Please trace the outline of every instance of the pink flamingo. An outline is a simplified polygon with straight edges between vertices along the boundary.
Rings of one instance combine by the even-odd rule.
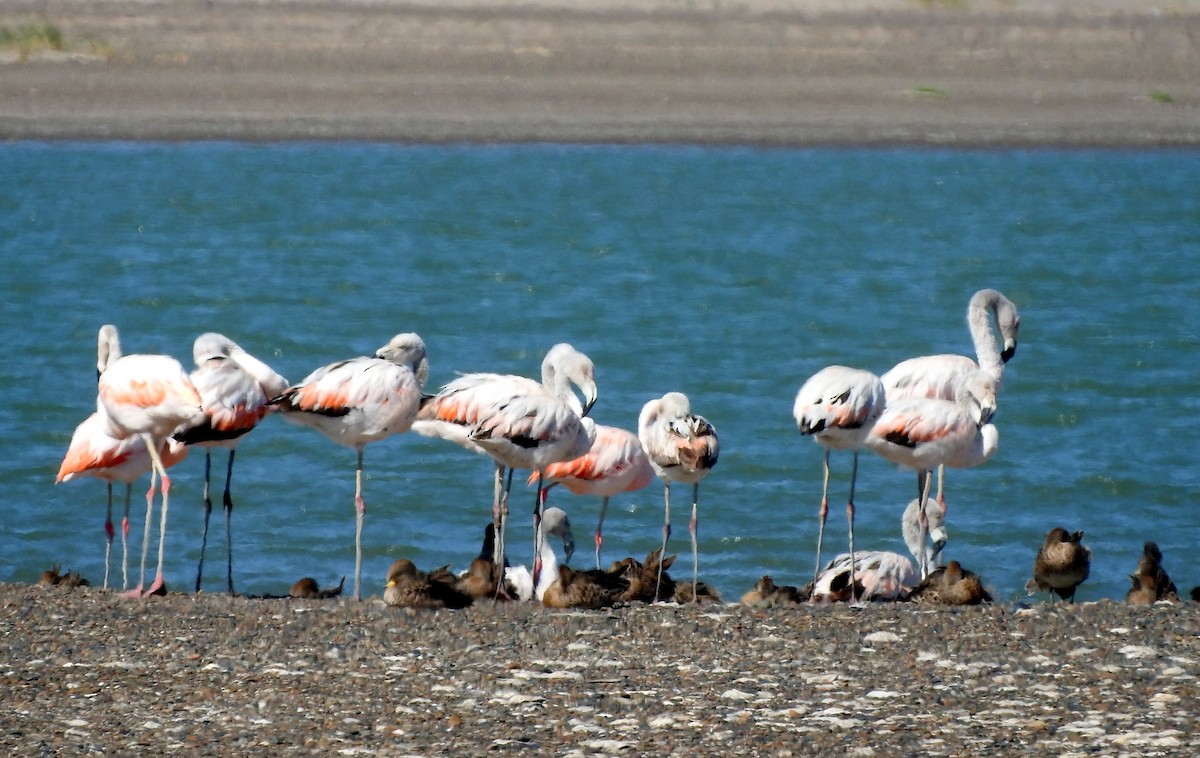
[[[56,477],[56,483],[68,481],[81,477],[94,477],[107,482],[106,535],[104,589],[108,589],[111,548],[114,535],[112,516],[114,481],[126,484],[124,515],[121,523],[122,543],[122,589],[128,588],[127,543],[132,483],[152,469],[152,462],[142,437],[134,436],[118,439],[111,434],[106,413],[100,408],[76,427],[69,446]],[[188,450],[180,443],[168,439],[160,451],[160,456],[165,468],[169,468],[185,458]],[[153,500],[154,489],[153,485],[147,493],[148,506]]]
[[[208,529],[212,506],[209,493],[212,447],[219,447],[229,450],[223,500],[226,531],[228,593],[233,594],[232,565],[231,516],[233,505],[231,497],[231,481],[235,452],[240,439],[253,429],[268,412],[268,400],[284,392],[288,385],[287,380],[222,334],[206,333],[195,338],[192,355],[197,367],[189,376],[201,397],[206,417],[202,423],[177,430],[174,437],[185,444],[202,446],[205,451],[205,475],[203,491],[204,521],[195,590],[200,592]]]
[[[134,354],[111,359],[112,355],[121,355],[116,327],[105,325],[101,331],[101,342],[108,342],[100,351],[101,363],[107,366],[98,379],[98,401],[107,416],[109,434],[119,440],[136,434],[142,438],[151,460],[151,493],[148,498],[139,583],[129,594],[136,596],[148,596],[164,590],[163,568],[165,553],[165,536],[169,505],[170,482],[160,453],[167,439],[179,425],[200,423],[204,418],[200,396],[179,362],[170,356]],[[161,479],[161,513],[157,572],[152,585],[143,594],[145,567],[150,539],[155,475]]]
[[[592,360],[566,342],[553,346],[542,361],[542,382],[519,376],[490,373],[469,373],[444,386],[437,395],[424,400],[413,429],[420,434],[449,440],[470,450],[490,456],[495,464],[493,519],[497,536],[495,565],[504,566],[504,538],[513,469],[532,469],[540,482],[535,505],[534,554],[535,581],[540,572],[540,554],[544,469],[550,464],[575,458],[587,452],[595,435],[595,425],[585,418],[598,397]],[[571,389],[574,384],[585,395],[583,404]]]
[[[814,581],[811,596],[812,602],[821,603],[848,601],[854,603],[859,600],[886,601],[905,599],[918,581],[912,562],[905,556],[889,551],[862,551],[853,558],[848,554],[838,555],[820,572]],[[860,587],[862,592],[856,599]]]
[[[600,554],[602,543],[602,527],[611,497],[620,493],[637,491],[647,486],[655,476],[655,472],[636,434],[616,427],[596,424],[596,439],[587,453],[569,461],[553,463],[546,467],[543,473],[547,482],[546,491],[559,483],[574,494],[603,497],[599,519],[595,534],[595,548],[596,566],[600,569]],[[533,484],[537,477],[536,473],[530,475],[528,483]]]
[[[269,402],[286,420],[315,429],[336,443],[353,448],[357,455],[354,504],[356,509],[354,600],[361,599],[362,530],[366,507],[362,494],[363,456],[365,445],[405,431],[412,427],[421,399],[421,390],[429,371],[425,343],[416,333],[397,334],[372,357],[359,357],[329,364],[315,370],[297,385],[290,387]]]
[[[853,457],[847,513],[849,528],[849,553],[851,564],[854,560],[854,496],[859,454],[873,425],[883,412],[886,404],[884,389],[879,377],[868,371],[836,365],[820,370],[806,381],[798,391],[793,412],[802,435],[809,435],[825,448],[822,498],[819,510],[819,528],[814,583],[821,570],[821,554],[824,528],[828,511],[829,458],[832,450],[853,450]]]
[[[989,459],[997,449],[999,436],[997,428],[990,422],[990,413],[983,409],[995,408],[994,383],[986,372],[978,371],[967,375],[960,381],[956,401],[925,398],[908,398],[888,405],[867,436],[867,446],[881,457],[917,472],[920,532],[916,544],[924,545],[928,523],[926,513],[932,470],[935,466],[945,465],[956,468],[966,468],[979,465]],[[920,557],[921,578],[926,577],[928,568],[926,554],[922,551]]]
[[[703,417],[692,414],[689,399],[683,393],[670,392],[659,398],[646,402],[639,416],[638,436],[656,474],[664,483],[664,497],[665,509],[661,555],[665,555],[670,532],[670,489],[672,481],[693,484],[692,513],[689,525],[693,555],[693,598],[698,597],[696,590],[698,582],[698,547],[697,540],[699,484],[716,465],[719,454],[719,441],[715,428]],[[656,583],[655,598],[661,586],[662,566],[660,562]]]
[[[938,398],[951,401],[956,400],[956,388],[966,375],[979,370],[985,371],[993,378],[996,392],[1000,389],[1006,364],[1014,356],[1017,346],[1020,318],[1017,308],[1005,295],[994,289],[981,289],[971,297],[967,310],[967,322],[976,354],[976,361],[964,355],[945,354],[914,357],[899,363],[881,377],[889,402],[910,398]],[[944,507],[943,487],[944,469],[939,465],[937,500]],[[992,330],[989,315],[994,318],[1001,348]]]

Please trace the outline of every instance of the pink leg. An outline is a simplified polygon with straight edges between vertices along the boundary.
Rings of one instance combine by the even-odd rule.
[[[851,566],[850,599],[852,605],[857,603],[855,579],[856,575],[854,531],[854,518],[855,514],[854,493],[858,462],[858,451],[854,450],[850,493],[847,506],[847,513],[849,528],[849,546]]]
[[[122,590],[128,589],[128,558],[127,545],[130,528],[129,515],[131,503],[131,496],[132,484],[128,483],[126,491],[124,509],[124,513],[121,524],[122,548]]]
[[[664,490],[664,524],[662,532],[663,538],[662,546],[659,558],[659,562],[654,599],[656,602],[660,599],[659,595],[661,588],[661,580],[663,568],[663,563],[666,557],[666,550],[670,532],[670,481],[666,480]]]
[[[824,454],[823,483],[823,489],[821,501],[819,509],[819,524],[818,541],[816,555],[816,562],[814,570],[814,584],[822,568],[821,557],[824,529],[828,513],[828,502],[827,497],[830,472],[829,463],[830,451],[827,447]]]
[[[109,580],[111,549],[114,536],[114,530],[112,518],[112,483],[110,480],[107,484],[107,506],[105,526],[106,539],[105,554],[105,568],[103,585],[103,589],[107,590],[109,586]]]
[[[355,544],[356,552],[355,565],[354,600],[360,600],[362,549],[362,530],[366,508],[362,493],[363,461],[364,445],[358,445],[357,451],[356,488],[355,496],[356,522]]]
[[[693,602],[698,604],[698,541],[697,537],[698,517],[698,483],[693,485],[693,501],[691,518],[689,522],[689,531],[691,538],[693,557]]]
[[[145,566],[147,560],[150,540],[154,497],[157,486],[157,471],[152,467],[150,487],[146,494],[146,513],[144,533],[142,547],[140,575],[139,581],[136,587],[124,593],[123,597],[130,597],[139,598],[143,596],[142,590],[144,586]]]
[[[602,534],[602,528],[609,502],[609,497],[604,497],[598,523],[595,534],[595,548],[596,568],[601,569],[600,554],[603,541]]]
[[[167,524],[169,500],[170,480],[164,470],[161,475],[161,487],[162,503],[160,521],[160,532],[158,552],[158,564],[155,578],[150,587],[143,595],[147,597],[159,594],[165,594],[164,566],[165,558],[165,537]]]

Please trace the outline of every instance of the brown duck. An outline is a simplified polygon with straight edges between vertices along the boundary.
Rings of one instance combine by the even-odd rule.
[[[344,575],[338,585],[332,588],[321,589],[315,579],[306,576],[298,581],[290,588],[289,597],[299,599],[327,599],[342,595],[345,579]]]
[[[471,604],[473,598],[458,590],[452,582],[434,577],[417,569],[409,559],[398,559],[389,568],[383,600],[389,606],[435,609],[444,608],[460,609]]]
[[[1081,543],[1084,531],[1068,532],[1061,527],[1053,529],[1047,534],[1043,545],[1039,550],[1035,559],[1033,576],[1025,586],[1030,596],[1040,590],[1053,592],[1062,598],[1074,602],[1076,588],[1089,577],[1090,565],[1090,550]]]
[[[950,561],[947,565],[934,571],[909,594],[909,600],[922,603],[959,606],[964,605],[974,605],[992,601],[992,597],[983,587],[978,575],[963,568],[958,561]]]
[[[756,608],[765,608],[803,604],[807,600],[801,590],[793,586],[786,585],[782,586],[776,585],[770,575],[765,575],[756,583],[754,588],[743,594],[740,600],[741,604]]]
[[[610,607],[621,600],[622,595],[628,588],[629,584],[622,574],[598,570],[578,571],[561,564],[558,568],[558,577],[545,591],[542,601],[546,607],[557,608],[577,608],[596,609]]]

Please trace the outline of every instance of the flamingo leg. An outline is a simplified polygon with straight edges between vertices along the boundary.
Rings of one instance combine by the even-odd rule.
[[[601,569],[600,557],[600,553],[603,541],[602,536],[602,528],[609,502],[609,497],[605,496],[602,502],[602,506],[595,534],[595,549],[596,565],[597,569]]]
[[[665,560],[667,543],[670,535],[670,482],[667,481],[664,488],[664,499],[665,509],[664,513],[663,540],[658,568],[654,600],[658,602],[661,586],[661,582],[663,567],[662,565]]]
[[[919,503],[918,509],[919,541],[921,548],[919,559],[919,567],[921,579],[926,579],[928,572],[928,555],[925,549],[925,543],[928,536],[928,521],[926,510],[930,490],[932,483],[932,471],[928,470],[918,471]]]
[[[497,597],[508,597],[504,587],[505,547],[505,531],[508,513],[508,503],[513,477],[513,469],[507,469],[507,476],[503,476],[507,467],[497,465],[497,480],[503,478],[505,483],[500,496],[499,505],[497,509],[498,517],[496,532],[496,556],[495,560],[499,573],[499,579],[497,583]]]
[[[150,587],[145,593],[146,596],[162,593],[165,589],[165,582],[163,570],[165,559],[165,537],[168,517],[170,481],[162,462],[159,452],[161,441],[153,438],[147,438],[147,445],[151,458],[153,468],[158,470],[160,479],[160,491],[162,501],[160,519],[160,532],[158,550],[158,564],[155,578]]]
[[[693,593],[693,602],[698,604],[698,541],[697,537],[698,517],[698,493],[699,483],[693,483],[693,498],[691,518],[689,522],[689,530],[691,541],[693,556],[693,581],[692,585]]]
[[[151,535],[153,504],[157,483],[157,471],[152,464],[150,486],[146,494],[146,513],[142,549],[139,581],[136,587],[124,594],[129,597],[141,597],[144,584],[145,569]]]
[[[854,493],[858,465],[859,451],[854,449],[851,478],[850,493],[846,509],[849,528],[849,547],[851,572],[850,591],[850,604],[855,605],[858,601],[855,584],[856,572],[854,532],[854,518],[855,514]]]
[[[225,489],[223,495],[223,504],[225,517],[227,560],[227,587],[230,595],[234,595],[234,588],[232,576],[232,551],[231,518],[233,503],[231,496],[231,481],[235,450],[230,449],[227,468]]]
[[[535,591],[538,585],[542,568],[541,550],[544,537],[542,533],[542,518],[544,511],[544,502],[546,494],[541,471],[538,471],[538,479],[536,499],[534,511],[534,549],[533,570],[532,574]]]
[[[944,464],[939,464],[938,471],[938,483],[936,497],[936,501],[944,512],[945,509],[945,501],[943,492],[944,474]]]
[[[114,531],[112,519],[112,483],[110,480],[107,484],[107,505],[105,527],[106,536],[105,559],[105,566],[103,586],[104,591],[108,589],[109,583],[110,560],[112,543],[114,536]]]
[[[360,444],[356,446],[357,456],[355,503],[356,515],[355,548],[356,550],[353,600],[360,601],[362,548],[361,536],[366,508],[362,494],[363,460],[364,445]]]
[[[830,473],[829,461],[830,457],[830,449],[826,447],[824,455],[823,478],[823,488],[821,502],[819,509],[819,523],[818,540],[816,554],[816,562],[814,570],[814,585],[821,569],[821,557],[823,538],[823,534],[828,513],[828,502],[827,498]]]
[[[127,483],[124,505],[124,513],[121,525],[122,547],[122,590],[128,589],[128,553],[127,548],[128,536],[130,529],[129,516],[131,504],[132,483]]]
[[[195,592],[201,591],[202,575],[209,523],[212,507],[210,496],[210,482],[211,456],[209,448],[205,448],[205,472],[203,490],[203,517],[202,538],[195,588]]]

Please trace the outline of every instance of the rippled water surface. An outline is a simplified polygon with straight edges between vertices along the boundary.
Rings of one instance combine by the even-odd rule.
[[[220,330],[296,382],[320,364],[373,351],[397,331],[418,331],[430,346],[431,390],[462,372],[484,370],[536,375],[543,352],[555,342],[568,340],[595,360],[602,395],[592,415],[600,422],[634,428],[641,405],[668,390],[682,390],[721,433],[721,462],[700,488],[701,575],[733,600],[762,574],[801,584],[813,568],[822,448],[799,435],[790,411],[804,378],[831,362],[883,371],[910,355],[972,351],[963,315],[971,292],[985,286],[1002,289],[1022,309],[1021,343],[1000,397],[1001,451],[983,467],[949,473],[949,556],[980,572],[1002,599],[1018,598],[1045,530],[1057,525],[1085,530],[1095,563],[1079,599],[1123,596],[1144,540],[1157,539],[1182,590],[1200,582],[1198,509],[1200,290],[1200,153],[1166,152],[699,149],[680,147],[409,147],[358,145],[0,145],[0,321],[7,358],[0,366],[4,521],[0,531],[0,581],[32,581],[53,562],[81,571],[98,584],[103,572],[104,484],[91,479],[53,484],[73,427],[94,409],[96,330],[107,321],[119,326],[127,352],[169,352],[190,367],[193,337]],[[239,591],[281,593],[301,575],[329,584],[353,570],[353,453],[308,430],[270,418],[240,446],[234,476],[234,565]],[[365,590],[378,595],[388,562],[405,555],[425,567],[469,562],[490,513],[491,463],[448,444],[407,433],[367,447]],[[914,475],[867,454],[859,469],[857,546],[903,551],[898,517],[915,490]],[[167,580],[177,590],[192,585],[199,545],[203,454],[197,451],[172,471]],[[660,541],[663,492],[659,485],[615,499],[606,527],[605,558],[645,554]],[[836,455],[827,550],[844,549],[849,456]],[[551,500],[571,513],[584,566],[599,502],[556,491]],[[522,489],[514,501],[514,559],[527,563],[532,490]],[[205,588],[222,590],[224,556],[219,518]],[[681,493],[676,499],[673,552],[689,551]],[[135,487],[132,548],[140,547],[145,480]]]

